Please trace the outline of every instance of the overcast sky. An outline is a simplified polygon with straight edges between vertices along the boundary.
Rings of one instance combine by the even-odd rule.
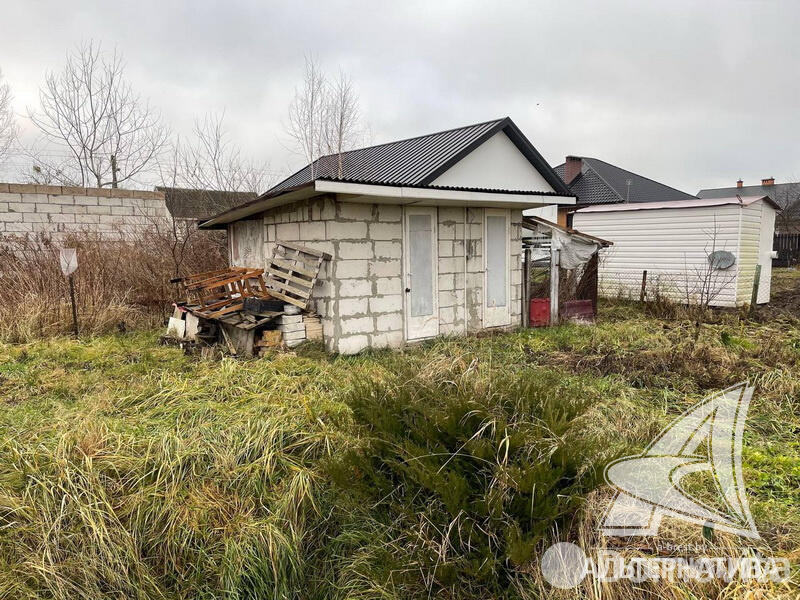
[[[302,76],[304,54],[314,53],[328,71],[346,70],[357,86],[364,119],[370,126],[374,144],[509,115],[553,166],[569,153],[596,157],[692,193],[703,187],[731,185],[741,176],[748,185],[771,175],[780,181],[800,176],[800,2],[536,2],[460,1],[258,2],[150,1],[118,2],[12,0],[3,4],[0,25],[0,67],[13,90],[17,114],[37,105],[37,92],[46,71],[62,67],[66,51],[82,41],[95,40],[124,54],[129,82],[158,108],[176,133],[190,131],[194,117],[223,110],[234,138],[246,153],[269,162],[271,170],[284,176],[301,165],[303,159],[290,151],[283,129],[289,103]],[[30,125],[22,122],[24,134],[30,136]]]

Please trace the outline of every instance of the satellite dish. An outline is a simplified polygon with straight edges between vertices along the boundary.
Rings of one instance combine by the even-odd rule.
[[[722,250],[712,252],[708,256],[708,260],[711,266],[716,269],[723,270],[728,269],[734,265],[736,261],[734,254],[728,251]]]

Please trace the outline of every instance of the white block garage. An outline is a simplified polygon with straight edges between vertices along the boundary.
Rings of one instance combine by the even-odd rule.
[[[311,297],[313,309],[321,315],[325,345],[329,351],[350,354],[369,348],[395,347],[441,335],[460,335],[484,329],[517,327],[521,324],[521,210],[555,204],[575,204],[575,199],[557,175],[510,119],[506,118],[321,158],[285,180],[255,200],[221,214],[200,225],[204,228],[228,228],[231,265],[263,268],[277,241],[294,242],[330,254]]]

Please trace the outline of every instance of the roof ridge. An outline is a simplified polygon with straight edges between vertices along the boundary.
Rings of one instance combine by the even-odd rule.
[[[582,159],[586,159],[599,162],[609,166],[620,170],[640,178],[645,179],[651,182],[670,189],[687,195],[696,198],[696,196],[655,180],[649,177],[641,175],[603,160],[592,157],[579,157]],[[594,171],[599,175],[596,170]]]
[[[439,131],[382,143],[343,151],[341,154],[344,157],[355,153],[384,147],[414,140],[418,140],[469,129],[485,126],[490,124],[495,125],[510,121],[510,117],[507,116],[476,123],[452,128]],[[269,188],[265,193],[274,190],[289,180],[298,175],[307,169],[312,169],[316,176],[317,167],[327,160],[338,157],[339,153],[333,153],[320,156],[300,168],[279,181]],[[315,176],[311,179],[319,178]]]
[[[481,122],[424,134],[381,143],[343,151],[342,155],[354,152],[410,141],[443,134],[490,124],[491,123],[499,123],[510,118],[506,116],[501,118],[493,119]],[[337,156],[338,152],[319,156],[314,162],[316,162],[322,159]],[[308,163],[306,167],[312,164]]]

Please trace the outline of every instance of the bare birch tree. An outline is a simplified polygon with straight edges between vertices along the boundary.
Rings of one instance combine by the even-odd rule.
[[[10,87],[8,83],[3,81],[2,72],[0,70],[0,166],[8,157],[12,144],[16,138],[17,129],[12,106],[12,96]]]
[[[310,165],[312,179],[318,175],[319,165],[314,162],[323,157],[335,158],[336,163],[329,166],[329,170],[334,170],[340,178],[344,175],[343,152],[353,147],[363,137],[363,129],[360,124],[360,116],[358,96],[350,78],[342,70],[333,82],[326,77],[316,59],[307,56],[305,60],[305,69],[302,87],[296,89],[294,98],[289,108],[289,118],[286,129],[289,136]]]
[[[194,144],[179,146],[182,177],[188,186],[197,189],[237,192],[248,192],[256,194],[263,192],[271,183],[268,166],[243,156],[240,148],[232,142],[224,122],[225,114],[209,114],[194,123]]]
[[[35,164],[54,181],[81,186],[114,187],[131,182],[150,167],[166,143],[168,132],[159,115],[146,101],[141,99],[125,79],[122,57],[115,51],[110,54],[104,53],[99,45],[90,42],[80,46],[67,56],[65,68],[59,73],[47,73],[44,85],[40,90],[40,107],[38,111],[29,111],[30,118],[48,142],[66,152],[67,158],[58,163],[34,152]]]
[[[341,69],[338,78],[328,86],[324,128],[324,137],[326,153],[330,155],[335,155],[337,160],[337,176],[341,178],[343,174],[343,166],[342,155],[343,151],[357,144],[362,134],[359,127],[359,120],[360,116],[358,99],[351,80]]]
[[[187,143],[178,137],[171,146],[168,154],[159,161],[159,173],[162,188],[174,188],[169,191],[177,201],[191,203],[192,211],[205,218],[249,200],[266,190],[273,182],[268,165],[243,156],[241,149],[232,141],[225,126],[224,113],[218,115],[210,114],[195,121],[193,135]],[[200,236],[208,238],[208,244],[216,244],[219,253],[224,256],[226,252],[226,238],[218,233],[198,230],[195,221],[171,215],[168,219],[153,219],[152,225],[172,259],[175,273],[179,273],[184,266],[187,249],[192,247],[195,239]]]

